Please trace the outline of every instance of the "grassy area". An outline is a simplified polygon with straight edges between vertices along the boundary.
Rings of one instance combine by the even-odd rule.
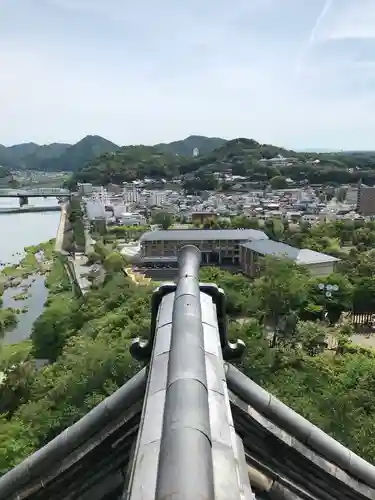
[[[0,355],[0,366],[3,368],[11,363],[17,363],[26,360],[31,355],[32,344],[31,340],[24,340],[26,341],[19,342],[15,344],[1,344]]]
[[[16,311],[11,308],[7,308],[5,309],[0,309],[0,336],[3,336],[6,331],[16,326],[18,321]]]
[[[3,285],[11,279],[16,278],[26,278],[32,274],[39,272],[43,273],[49,269],[45,264],[53,259],[54,243],[55,239],[50,239],[52,240],[36,245],[24,248],[25,254],[19,263],[4,268],[0,274],[0,281]]]
[[[25,269],[21,267],[17,264],[14,265],[5,267],[2,271],[0,275],[7,278],[16,278],[20,277],[20,278],[29,276],[28,275]],[[7,280],[2,280],[5,281]]]
[[[61,293],[63,291],[71,291],[71,285],[69,277],[64,266],[63,258],[56,258],[54,261],[50,271],[46,280],[46,285],[50,292],[53,294]]]

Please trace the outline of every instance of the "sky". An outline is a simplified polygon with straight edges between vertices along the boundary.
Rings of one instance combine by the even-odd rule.
[[[31,141],[39,143],[63,142],[74,143],[89,134],[98,134],[120,145],[170,142],[193,134],[228,138],[243,137],[290,148],[375,149],[375,0],[36,0],[0,0],[0,144],[8,145]]]

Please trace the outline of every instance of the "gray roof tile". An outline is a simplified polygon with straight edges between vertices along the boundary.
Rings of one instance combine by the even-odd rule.
[[[269,255],[282,258],[283,257],[292,260],[298,264],[303,265],[336,262],[340,260],[329,255],[308,249],[299,249],[286,244],[270,240],[255,240],[244,244],[242,246],[262,255]]]
[[[251,229],[222,229],[218,230],[210,229],[186,229],[182,230],[160,230],[148,232],[142,235],[139,241],[190,241],[213,240],[236,240],[240,241],[253,240],[263,240],[268,239],[267,235],[262,231]]]

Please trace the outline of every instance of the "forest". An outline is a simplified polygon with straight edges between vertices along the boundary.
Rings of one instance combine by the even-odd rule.
[[[261,276],[252,281],[241,275],[215,268],[206,267],[201,269],[200,281],[215,282],[226,291],[230,338],[242,338],[247,346],[244,358],[238,363],[241,370],[294,409],[369,461],[375,463],[375,350],[351,343],[353,328],[350,322],[350,313],[365,303],[367,310],[374,310],[375,270],[374,250],[375,228],[372,223],[355,224],[343,223],[322,224],[314,227],[284,227],[275,221],[265,229],[284,241],[295,242],[341,256],[341,261],[336,273],[323,279],[312,278],[305,269],[286,260],[269,258],[264,260]],[[137,285],[124,273],[120,255],[115,253],[111,245],[101,243],[96,246],[96,256],[104,265],[106,276],[101,286],[93,284],[92,289],[82,297],[77,297],[72,289],[62,259],[56,256],[46,279],[49,295],[44,312],[35,323],[30,340],[15,345],[1,345],[0,352],[0,473],[5,472],[80,418],[133,375],[141,367],[129,355],[129,345],[134,337],[148,337],[150,322],[150,298],[155,285]],[[339,290],[327,300],[318,284],[338,284]],[[48,364],[40,368],[36,360],[48,360]],[[238,219],[232,222],[238,227],[245,222]]]
[[[296,182],[308,182],[314,184],[330,183],[334,185],[355,183],[360,180],[371,185],[375,184],[375,152],[343,153],[306,153],[287,150],[273,145],[261,144],[252,139],[239,138],[225,142],[212,151],[205,151],[197,157],[175,155],[172,148],[160,148],[160,146],[127,146],[116,152],[107,153],[97,157],[78,168],[68,183],[71,188],[79,182],[90,182],[98,185],[119,184],[145,178],[168,180],[179,176],[184,178],[187,189],[208,190],[218,188],[213,173],[232,171],[232,175],[241,176],[252,182],[267,183],[276,178],[289,178]],[[292,161],[269,163],[267,161],[279,155]]]

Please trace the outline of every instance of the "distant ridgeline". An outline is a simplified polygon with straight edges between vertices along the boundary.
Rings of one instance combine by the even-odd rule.
[[[236,176],[241,176],[252,182],[267,183],[274,178],[280,188],[287,186],[286,179],[290,178],[297,182],[307,180],[314,184],[334,183],[338,184],[355,183],[361,180],[367,184],[375,184],[375,153],[304,153],[287,150],[271,145],[261,144],[251,139],[241,138],[223,142],[218,147],[218,139],[198,138],[195,142],[188,138],[182,142],[153,146],[135,146],[125,147],[115,153],[107,153],[89,162],[76,171],[71,180],[72,186],[79,182],[88,182],[99,185],[118,184],[144,178],[163,179],[171,179],[177,175],[184,175],[187,186],[193,182],[192,190],[217,188],[217,182],[212,174],[219,172],[230,172]],[[194,158],[191,153],[195,148],[200,152]],[[209,141],[202,148],[203,140]],[[183,145],[188,140],[189,148]],[[185,154],[189,151],[190,155]]]
[[[0,145],[0,165],[12,169],[24,169],[50,171],[74,171],[78,169],[82,169],[85,165],[101,155],[137,149],[143,150],[154,149],[143,146],[135,147],[132,146],[122,147],[104,138],[97,136],[89,135],[84,138],[75,144],[55,143],[47,145],[38,145],[34,143],[26,143],[7,147]],[[172,155],[188,156],[192,156],[194,149],[197,149],[203,154],[210,152],[216,148],[221,146],[227,141],[219,138],[210,138],[199,136],[191,136],[183,140],[174,142],[167,144],[161,144],[154,146],[155,150]]]
[[[296,182],[306,180],[315,184],[334,183],[339,184],[354,183],[360,180],[369,185],[375,184],[375,152],[298,152],[271,145],[261,144],[251,139],[241,138],[230,140],[200,136],[191,136],[183,140],[151,146],[138,145],[121,147],[99,136],[88,136],[74,145],[57,143],[42,146],[32,143],[21,144],[10,147],[0,146],[0,165],[7,169],[14,170],[71,171],[73,174],[70,185],[74,185],[78,182],[90,182],[98,185],[117,184],[143,178],[162,179],[168,180],[178,175],[183,175],[187,178],[198,179],[198,187],[205,189],[212,189],[216,187],[212,174],[216,172],[230,172],[234,175],[245,177],[248,181],[265,182],[277,178],[277,185],[284,187],[286,179],[290,178]]]

